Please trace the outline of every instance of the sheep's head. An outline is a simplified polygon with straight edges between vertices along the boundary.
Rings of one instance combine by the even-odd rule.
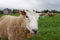
[[[32,11],[23,11],[22,14],[25,15],[26,21],[26,27],[29,31],[30,33],[34,35],[37,34],[38,28],[38,24],[39,14]]]

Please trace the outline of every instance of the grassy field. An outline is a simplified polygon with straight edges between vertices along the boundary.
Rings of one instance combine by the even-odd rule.
[[[58,14],[53,17],[45,16],[47,17],[41,18],[39,20],[39,28],[37,36],[35,36],[29,39],[30,40],[60,40],[60,14]],[[16,16],[17,15],[18,16],[20,14],[11,14]],[[3,14],[0,14],[1,17]]]

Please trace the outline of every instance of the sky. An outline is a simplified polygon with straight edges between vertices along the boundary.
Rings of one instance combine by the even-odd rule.
[[[9,8],[13,9],[11,8],[22,9],[31,9],[34,10],[32,9],[39,10],[45,10],[46,9],[53,10],[51,9],[60,10],[60,0],[0,0],[0,8]]]

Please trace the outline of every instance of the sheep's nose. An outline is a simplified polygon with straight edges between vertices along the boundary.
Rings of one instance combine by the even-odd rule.
[[[31,30],[35,33],[33,34],[37,34],[37,30],[33,30],[35,29]]]

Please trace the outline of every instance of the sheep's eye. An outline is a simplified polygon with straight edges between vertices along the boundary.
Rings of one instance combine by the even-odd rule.
[[[30,21],[28,17],[27,15],[26,17],[30,23]]]
[[[25,17],[28,18],[28,16]]]

